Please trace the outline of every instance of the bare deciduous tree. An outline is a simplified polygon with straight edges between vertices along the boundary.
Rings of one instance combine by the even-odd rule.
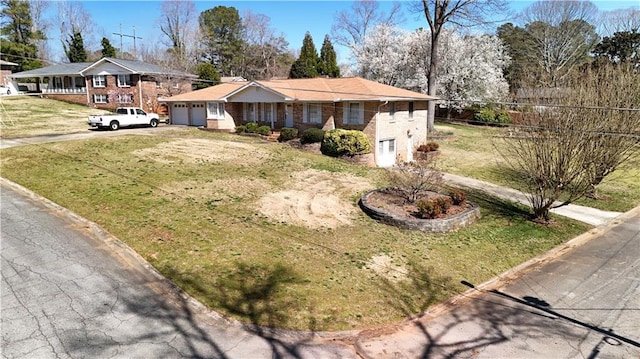
[[[562,81],[577,67],[587,62],[589,53],[600,40],[593,25],[597,21],[598,9],[591,1],[537,1],[523,11],[522,18],[527,22],[526,29],[536,42],[535,49],[539,66],[543,71],[543,77],[544,85],[553,87],[562,86]]]
[[[526,186],[536,219],[549,221],[549,210],[571,203],[580,198],[594,194],[595,187],[607,176],[639,155],[640,135],[640,110],[637,106],[640,101],[640,76],[632,67],[614,66],[584,71],[571,80],[570,89],[557,106],[534,108],[531,113],[525,115],[525,128],[516,136],[503,138],[503,143],[496,145],[506,163]]]
[[[422,0],[418,9],[420,9],[424,14],[430,30],[431,40],[431,47],[428,74],[428,95],[436,97],[436,76],[437,70],[440,64],[440,57],[438,51],[440,38],[442,31],[447,24],[462,27],[468,27],[480,25],[488,23],[486,19],[491,18],[507,9],[505,1],[501,0]],[[434,127],[435,105],[435,101],[430,101],[428,110],[427,131],[432,131]]]
[[[435,156],[428,157],[411,162],[400,163],[396,168],[390,169],[387,172],[390,182],[396,187],[402,191],[405,200],[410,203],[414,203],[424,195],[428,191],[436,191],[442,185],[443,175],[436,167]]]
[[[249,10],[243,14],[243,20],[245,41],[246,47],[244,56],[245,58],[245,77],[253,79],[269,79],[287,74],[291,63],[286,60],[288,43],[283,34],[277,34],[276,30],[271,25],[271,20],[268,16],[261,14],[256,14]]]
[[[599,31],[602,36],[610,36],[617,32],[622,32],[626,31],[633,32],[640,32],[640,9],[636,8],[629,8],[627,9],[621,9],[605,12],[602,13],[598,22],[600,24]]]
[[[81,2],[73,1],[61,1],[56,3],[57,11],[59,19],[62,19],[59,24],[60,36],[64,46],[65,44],[65,39],[68,39],[77,33],[81,33],[86,48],[94,48],[96,43],[96,42],[93,36],[95,25],[91,16],[86,10]]]
[[[43,15],[46,11],[50,4],[50,2],[46,0],[29,0],[30,10],[31,10],[32,28],[33,33],[38,33],[46,34],[47,30],[50,25],[48,21],[43,18]],[[44,59],[48,59],[50,55],[50,50],[47,43],[47,38],[36,40],[36,45],[38,49],[38,54],[40,58]]]
[[[351,9],[348,11],[342,11],[336,14],[333,23],[331,33],[334,42],[350,49],[352,57],[356,58],[362,51],[365,39],[371,30],[372,31],[379,25],[385,25],[391,27],[398,25],[404,21],[401,11],[401,7],[399,3],[395,2],[388,13],[379,10],[379,3],[375,0],[358,0],[353,2]],[[366,69],[360,69],[361,74],[366,73]]]
[[[172,68],[188,71],[192,69],[195,65],[195,50],[199,41],[198,37],[197,10],[193,1],[173,0],[166,0],[161,5],[161,16],[158,20],[162,33],[168,38],[163,42],[168,48],[170,54],[173,58]]]

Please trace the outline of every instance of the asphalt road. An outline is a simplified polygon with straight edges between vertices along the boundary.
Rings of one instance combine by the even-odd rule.
[[[505,284],[491,285],[483,289],[472,289],[448,310],[430,315],[405,325],[392,333],[375,336],[369,339],[361,338],[357,343],[362,354],[369,358],[613,358],[640,359],[640,207],[616,219],[607,229],[598,229],[577,238],[575,243],[557,255],[514,274],[513,278],[505,278]]]
[[[15,191],[4,181],[0,181],[1,223],[1,302],[2,358],[9,358],[211,358],[272,358],[277,357],[322,358],[343,358],[354,357],[353,351],[339,344],[319,343],[318,339],[304,333],[274,333],[258,328],[247,328],[219,317],[180,295],[141,261],[134,253],[106,235],[93,235],[90,227],[80,219],[68,219],[68,211]]]

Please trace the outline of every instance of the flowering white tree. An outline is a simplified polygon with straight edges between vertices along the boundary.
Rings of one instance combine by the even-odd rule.
[[[503,75],[503,69],[508,65],[510,60],[499,37],[484,35],[474,36],[470,35],[462,36],[455,32],[443,30],[438,49],[442,61],[437,72],[437,96],[464,104],[468,101],[497,101],[502,99],[508,94],[508,84]],[[380,25],[368,34],[363,41],[363,50],[357,57],[359,67],[366,70],[364,74],[366,78],[387,84],[394,85],[426,93],[428,89],[427,82],[429,68],[430,36],[428,30],[420,29],[413,32],[408,32],[386,25]]]

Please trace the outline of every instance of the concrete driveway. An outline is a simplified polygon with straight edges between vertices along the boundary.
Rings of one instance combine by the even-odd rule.
[[[89,223],[56,206],[1,179],[0,184],[2,249],[1,254],[1,304],[2,358],[267,358],[282,357],[311,358],[355,358],[353,351],[342,345],[321,340],[307,333],[274,332],[260,328],[247,328],[219,317],[179,292],[154,271],[136,254],[114,238],[102,233]]]

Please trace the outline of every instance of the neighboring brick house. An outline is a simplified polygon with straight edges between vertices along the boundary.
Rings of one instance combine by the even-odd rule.
[[[10,83],[10,76],[12,73],[12,69],[15,67],[20,66],[16,63],[15,63],[3,60],[0,59],[0,86],[8,86]]]
[[[403,161],[412,160],[413,151],[416,146],[426,141],[427,113],[428,103],[433,97],[359,78],[315,78],[311,79],[298,79],[225,83],[200,90],[160,99],[169,104],[170,116],[172,124],[194,125],[223,130],[233,130],[236,125],[252,122],[269,125],[273,129],[292,126],[302,131],[311,127],[328,129],[339,128],[363,130],[373,145],[376,164],[383,167],[394,165],[398,159]]]
[[[18,79],[32,78],[37,80],[37,92],[41,92],[43,97],[81,104],[85,104],[91,107],[106,109],[114,109],[121,106],[135,106],[151,112],[161,112],[161,104],[157,101],[158,97],[178,94],[191,91],[192,82],[196,79],[196,75],[189,74],[162,68],[156,65],[139,61],[109,58],[103,58],[95,62],[60,64],[12,74],[11,78]]]

